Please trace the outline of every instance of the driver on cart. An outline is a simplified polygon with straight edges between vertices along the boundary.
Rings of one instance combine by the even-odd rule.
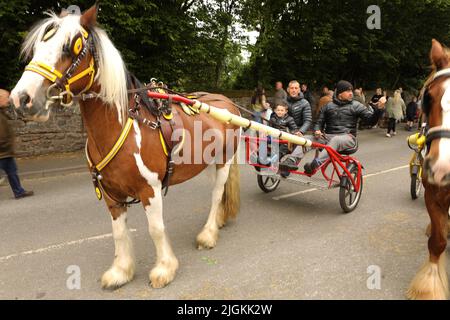
[[[363,119],[369,124],[375,125],[383,113],[386,101],[384,97],[380,99],[378,108],[367,107],[353,99],[353,88],[352,84],[344,80],[337,82],[335,94],[332,101],[322,108],[318,119],[314,127],[314,140],[319,143],[327,145],[339,152],[346,152],[351,153],[356,152],[358,145],[356,138],[358,119]],[[304,146],[297,146],[290,156],[280,164],[280,170],[283,172],[298,170],[298,165],[304,155]],[[312,162],[304,164],[305,173],[310,175],[327,160],[329,156],[326,150],[322,150]]]

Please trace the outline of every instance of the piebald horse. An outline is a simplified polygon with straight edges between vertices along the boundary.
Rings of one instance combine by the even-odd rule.
[[[414,278],[407,293],[407,297],[411,299],[448,299],[448,282],[446,268],[446,257],[445,250],[447,245],[448,223],[448,216],[450,204],[450,50],[446,49],[437,41],[433,40],[430,55],[434,70],[424,87],[423,94],[423,111],[430,129],[427,136],[428,153],[424,161],[423,176],[423,182],[425,189],[425,202],[431,221],[430,237],[428,242],[429,258]]]
[[[15,110],[25,118],[33,120],[47,120],[52,103],[59,97],[64,106],[71,100],[78,100],[88,137],[86,150],[92,163],[97,164],[103,160],[113,148],[127,124],[131,123],[128,134],[124,135],[123,144],[97,177],[101,182],[103,197],[111,214],[115,253],[112,265],[101,277],[102,287],[112,289],[122,286],[133,279],[135,272],[135,261],[132,241],[127,223],[126,199],[130,197],[141,201],[147,217],[149,232],[156,249],[156,263],[149,273],[151,287],[162,288],[174,279],[179,264],[170,244],[163,220],[163,200],[162,189],[168,163],[161,137],[156,116],[144,108],[140,108],[140,118],[147,121],[130,120],[127,113],[136,100],[128,91],[128,75],[123,59],[105,32],[96,25],[98,6],[94,6],[82,14],[70,14],[63,12],[58,16],[52,13],[31,30],[24,42],[22,52],[23,56],[31,60],[12,92],[10,98]],[[220,229],[229,219],[235,217],[239,209],[239,173],[236,157],[241,128],[212,119],[204,114],[188,115],[182,111],[179,105],[171,104],[172,109],[177,110],[187,136],[201,143],[184,143],[182,151],[184,162],[176,164],[169,181],[171,185],[179,184],[196,176],[207,167],[215,168],[215,179],[212,191],[212,204],[207,222],[197,237],[198,249],[209,249],[216,246]],[[213,130],[215,141],[224,152],[219,156],[207,161],[198,156],[209,144],[200,136],[208,130]],[[240,115],[231,100],[221,95],[204,94],[199,100]],[[194,122],[201,125],[201,132],[194,132]],[[230,131],[236,133],[231,137],[225,133]]]

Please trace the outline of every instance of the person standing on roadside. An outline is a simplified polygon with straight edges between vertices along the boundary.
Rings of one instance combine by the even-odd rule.
[[[6,173],[9,183],[16,199],[20,199],[34,195],[33,191],[26,191],[21,185],[17,170],[17,166],[14,157],[14,132],[8,121],[11,118],[5,113],[9,105],[9,92],[0,88],[0,169]]]

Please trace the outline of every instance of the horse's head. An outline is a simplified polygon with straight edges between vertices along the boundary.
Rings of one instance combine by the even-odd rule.
[[[426,178],[429,183],[441,186],[446,186],[450,184],[450,50],[446,49],[437,41],[433,39],[431,52],[430,56],[435,70],[425,85],[422,102],[423,110],[425,115],[430,129],[427,136],[427,142],[429,146],[429,152],[425,159],[424,168]]]
[[[59,102],[63,105],[70,105],[74,98],[87,91],[92,87],[98,66],[98,59],[94,43],[94,36],[91,30],[96,25],[97,6],[93,6],[82,15],[74,13],[70,14],[64,10],[59,17],[53,13],[49,13],[50,17],[41,22],[30,31],[23,45],[22,54],[25,58],[31,59],[20,79],[11,93],[10,99],[16,110],[24,119],[38,121],[45,121],[49,118],[51,106]]]

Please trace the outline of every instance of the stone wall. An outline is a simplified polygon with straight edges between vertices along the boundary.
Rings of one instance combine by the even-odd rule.
[[[78,107],[73,107],[63,110],[53,111],[49,121],[43,123],[29,122],[25,123],[21,121],[11,121],[12,126],[16,129],[16,151],[17,157],[25,157],[36,156],[54,153],[58,153],[78,151],[83,149],[86,141],[86,134],[82,124],[80,112]]]

